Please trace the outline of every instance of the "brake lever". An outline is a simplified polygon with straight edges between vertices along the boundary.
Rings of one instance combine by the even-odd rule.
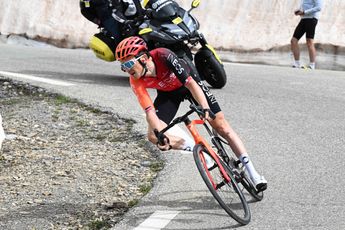
[[[210,109],[205,109],[204,111],[203,109],[204,116],[206,111],[208,112],[211,119],[213,120],[217,117],[216,116]]]
[[[191,109],[199,114],[202,113],[202,107],[198,105],[192,104],[190,106]]]
[[[204,116],[203,117],[205,116],[205,112],[208,111],[210,118],[214,120],[216,117],[214,113],[209,109],[206,110],[206,111],[201,108],[203,107],[199,106],[195,105],[196,104],[191,104],[190,107],[193,110],[200,116]]]
[[[156,129],[152,130],[154,131],[154,133],[158,140],[158,144],[161,145],[170,144],[170,140],[169,139],[165,134],[160,132]]]

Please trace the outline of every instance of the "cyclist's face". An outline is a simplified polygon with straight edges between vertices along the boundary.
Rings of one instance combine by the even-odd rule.
[[[138,79],[141,77],[144,71],[144,69],[140,63],[139,64],[138,60],[143,58],[141,57],[143,56],[137,57],[132,56],[127,58],[121,63],[121,69],[126,72],[133,76],[134,77]]]

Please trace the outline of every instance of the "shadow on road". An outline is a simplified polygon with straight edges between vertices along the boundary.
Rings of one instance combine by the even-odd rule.
[[[23,74],[27,74],[34,75],[34,76],[47,78],[57,80],[67,81],[75,83],[86,83],[100,85],[110,85],[124,87],[129,87],[129,77],[127,76],[123,76],[107,74],[82,73],[65,73],[49,71],[36,71],[28,70],[26,71],[22,71]]]

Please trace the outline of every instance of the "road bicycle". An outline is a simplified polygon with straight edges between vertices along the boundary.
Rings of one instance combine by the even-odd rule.
[[[169,140],[164,133],[175,125],[183,122],[191,134],[195,141],[195,146],[193,150],[193,155],[197,168],[210,192],[222,208],[235,220],[242,225],[246,225],[250,222],[251,216],[250,210],[244,193],[244,189],[257,201],[263,200],[263,192],[258,192],[250,179],[245,169],[239,160],[237,160],[231,150],[228,150],[229,145],[215,130],[210,128],[210,123],[201,119],[190,120],[189,116],[194,113],[197,113],[199,117],[203,117],[205,114],[201,107],[196,105],[192,101],[189,111],[183,115],[174,119],[169,125],[159,132],[155,129],[155,134],[160,144],[169,143]],[[203,125],[210,137],[211,144],[198,132],[197,125]],[[210,117],[214,119],[215,115],[209,110]]]

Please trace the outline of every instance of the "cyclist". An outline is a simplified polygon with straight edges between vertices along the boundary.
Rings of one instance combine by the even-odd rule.
[[[215,98],[208,88],[183,60],[181,60],[170,50],[163,48],[158,48],[148,51],[145,41],[139,37],[130,37],[121,41],[116,50],[116,59],[121,62],[121,69],[130,74],[130,84],[141,106],[146,111],[146,119],[148,123],[148,138],[153,144],[158,142],[153,130],[161,130],[169,124],[176,114],[180,104],[186,97],[190,97],[196,101],[203,109],[205,113],[205,118],[218,133],[227,140],[232,150],[245,166],[252,180],[259,191],[264,191],[267,187],[267,182],[264,177],[259,175],[255,169],[240,138],[228,123]],[[156,144],[161,150],[178,149],[185,149],[188,145],[183,138],[169,134],[167,136],[171,142],[164,145]],[[152,88],[157,90],[157,96],[153,103],[147,91],[147,88]],[[214,120],[209,118],[209,113],[210,109],[216,116]]]

